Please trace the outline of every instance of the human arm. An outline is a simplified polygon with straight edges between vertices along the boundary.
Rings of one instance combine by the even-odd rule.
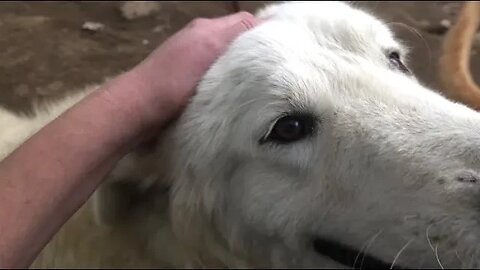
[[[254,22],[252,15],[243,12],[222,18],[196,20],[167,40],[139,65],[108,82],[40,130],[0,163],[0,268],[27,267],[56,232],[90,196],[119,159],[154,131],[160,130],[180,113],[182,108],[194,92],[195,85],[216,58],[237,35],[253,26]]]

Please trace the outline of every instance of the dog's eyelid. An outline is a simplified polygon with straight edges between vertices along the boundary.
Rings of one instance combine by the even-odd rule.
[[[286,115],[287,114],[282,114],[276,117],[272,120],[268,121],[268,129],[263,134],[259,140],[260,145],[261,144],[264,144],[269,135],[272,131],[277,121],[282,117]]]
[[[408,48],[407,48],[404,46],[398,45],[400,46],[392,46],[388,47],[383,50],[384,54],[384,55],[388,57],[391,53],[397,53],[400,57],[402,59],[406,57],[408,53]]]
[[[309,111],[301,110],[292,110],[294,111],[285,112],[278,115],[273,120],[269,121],[268,131],[264,133],[264,134],[258,141],[260,145],[267,143],[273,131],[279,120],[285,117],[301,117],[311,121],[312,125],[312,127],[314,130],[320,121],[319,116]],[[312,134],[316,133],[314,132],[316,131],[312,130]]]
[[[403,51],[399,48],[391,47],[385,50],[384,51],[385,56],[389,57],[392,54],[398,54],[399,58],[402,58],[403,56]]]
[[[266,141],[266,140],[272,131],[274,127],[278,120],[290,114],[290,112],[284,112],[269,120],[267,123],[268,127],[259,140],[258,140],[260,144],[264,144]]]
[[[389,49],[385,50],[385,56],[390,65],[395,69],[399,70],[404,73],[407,74],[411,74],[411,72],[405,64],[407,59],[406,60],[405,52],[404,48],[398,47],[390,47]]]

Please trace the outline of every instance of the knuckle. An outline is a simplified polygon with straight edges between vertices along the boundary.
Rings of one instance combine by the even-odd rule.
[[[245,29],[249,29],[253,28],[255,20],[255,16],[248,12],[244,11],[242,11],[240,15],[241,21],[240,19],[240,23],[244,26]]]
[[[254,26],[254,21],[251,19],[245,19],[241,21],[241,22],[245,29],[252,29]]]

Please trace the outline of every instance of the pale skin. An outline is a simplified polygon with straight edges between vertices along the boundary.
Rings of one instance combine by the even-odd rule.
[[[253,27],[258,23],[251,14],[244,11],[224,17],[212,19],[196,19],[162,44],[143,61],[133,68],[110,81],[39,131],[0,163],[0,268],[25,268],[29,266],[41,250],[61,227],[89,198],[118,160],[151,135],[160,132],[168,123],[176,118],[195,91],[196,84],[214,61],[239,34]]]

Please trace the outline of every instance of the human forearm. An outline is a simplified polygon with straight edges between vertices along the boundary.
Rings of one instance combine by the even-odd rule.
[[[117,161],[143,137],[148,134],[150,122],[137,111],[144,105],[140,99],[134,102],[122,102],[126,98],[135,99],[134,93],[140,91],[142,87],[131,72],[117,78],[89,96],[34,135],[0,164],[0,205],[9,206],[0,208],[0,267],[26,266],[60,226],[69,218],[70,214],[81,206]],[[164,110],[157,108],[159,114],[154,123],[160,127],[172,114],[174,106],[165,103]],[[22,164],[21,170],[17,167]]]
[[[221,18],[195,20],[167,40],[142,62],[130,71],[116,78],[59,117],[41,130],[0,163],[0,267],[26,267],[59,228],[87,199],[118,160],[145,137],[158,131],[168,122],[175,118],[194,93],[196,84],[233,38],[254,25],[253,15],[242,12]]]

